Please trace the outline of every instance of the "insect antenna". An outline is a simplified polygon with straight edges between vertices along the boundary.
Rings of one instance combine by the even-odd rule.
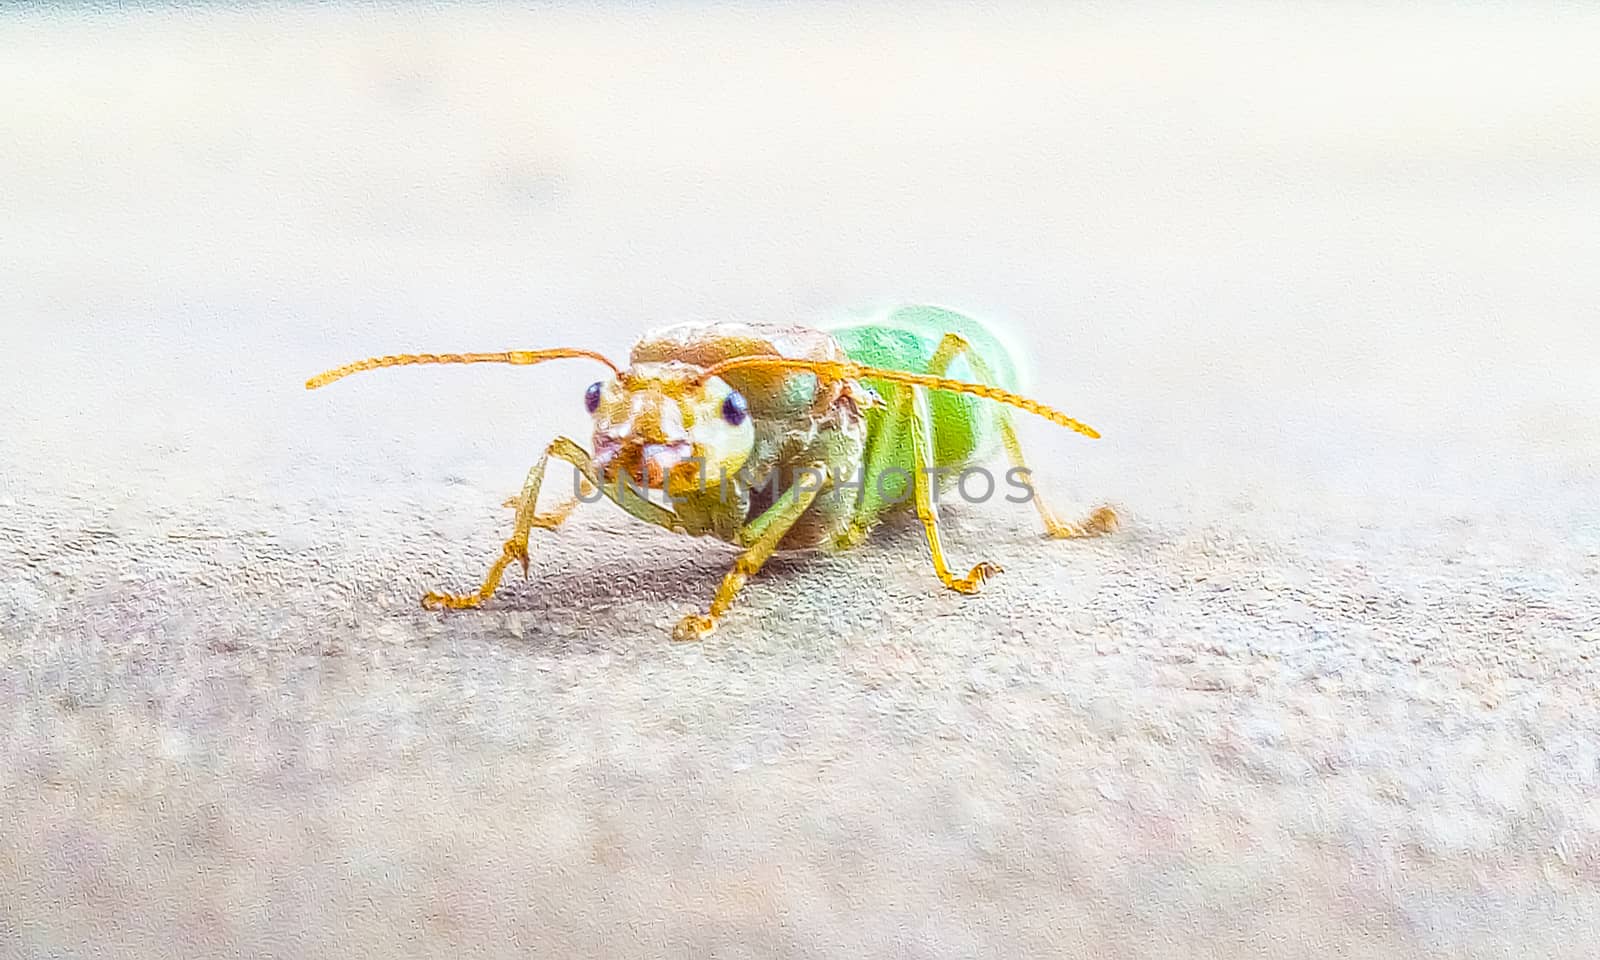
[[[873,367],[846,361],[822,361],[767,355],[745,355],[722,360],[705,369],[697,379],[701,382],[734,368],[767,367],[808,371],[831,379],[852,379],[871,378],[923,387],[928,389],[973,395],[1007,404],[1037,415],[1090,438],[1098,439],[1101,435],[1091,427],[1045,404],[995,386],[891,369]]]
[[[358,372],[384,367],[427,364],[502,363],[516,365],[531,365],[554,359],[571,358],[589,358],[604,364],[617,376],[622,376],[619,368],[602,354],[588,350],[567,348],[553,348],[540,350],[521,350],[491,353],[401,354],[361,359],[321,373],[306,381],[306,389],[313,390]]]

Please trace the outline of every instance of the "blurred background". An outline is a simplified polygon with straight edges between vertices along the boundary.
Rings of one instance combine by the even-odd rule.
[[[85,481],[110,475],[137,497],[249,462],[253,482],[292,491],[312,423],[388,450],[425,476],[444,468],[512,479],[553,428],[580,429],[584,369],[412,371],[345,385],[342,396],[297,393],[306,372],[369,353],[577,343],[621,354],[645,328],[682,319],[823,320],[901,300],[947,303],[1012,327],[1033,353],[1041,393],[1120,440],[1094,457],[1127,456],[1116,482],[1154,475],[1156,496],[1179,484],[1311,486],[1384,499],[1462,470],[1503,489],[1594,471],[1599,237],[1600,79],[1591,61],[1600,17],[1578,4],[1230,5],[914,5],[288,5],[272,8],[22,6],[6,12],[0,194],[4,204],[5,405],[18,414],[3,441],[8,462]],[[428,450],[465,408],[484,412],[478,429]]]
[[[617,955],[780,954],[1191,956],[1213,942],[1221,955],[1582,955],[1600,877],[1592,652],[1600,637],[1600,10],[1571,3],[1221,4],[553,4],[9,5],[0,19],[0,530],[14,578],[1,592],[9,708],[0,873],[0,954],[154,956],[166,925],[194,952],[420,955],[485,938],[568,949],[613,928]],[[1001,324],[1027,349],[1034,394],[1101,429],[1098,445],[1027,423],[1040,485],[1072,508],[1111,498],[1131,519],[1129,538],[1062,555],[1026,545],[1031,518],[985,515],[956,526],[962,557],[991,540],[1017,586],[994,606],[953,608],[931,593],[914,538],[821,573],[783,567],[722,646],[694,655],[665,646],[663,625],[708,593],[726,556],[605,517],[550,548],[556,599],[519,586],[503,612],[452,625],[412,611],[421,588],[475,582],[506,521],[497,508],[557,431],[585,439],[582,365],[385,371],[306,394],[307,375],[366,354],[575,345],[621,356],[651,326],[686,320],[821,322],[900,302],[939,302]],[[973,675],[996,636],[1060,687],[1025,710]],[[1241,772],[1207,750],[1237,740],[1293,766],[1318,742],[1343,751],[1315,774]],[[619,550],[691,565],[635,602]],[[1207,576],[1245,592],[1225,620],[1186,593]],[[1304,585],[1307,607],[1250,606],[1261,577]],[[1264,688],[1215,680],[1242,662],[1291,671]],[[604,806],[621,841],[572,853]],[[804,850],[811,866],[748,872],[775,849]],[[747,845],[672,846],[684,823]],[[980,883],[969,842],[1012,852]],[[1472,778],[1502,762],[1519,772],[1504,796]],[[531,887],[580,891],[585,904],[519,901]],[[1325,641],[1344,666],[1297,674]],[[768,746],[796,709],[812,724]],[[810,813],[855,824],[831,834]]]

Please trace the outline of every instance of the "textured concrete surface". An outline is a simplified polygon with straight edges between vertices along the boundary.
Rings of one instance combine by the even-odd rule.
[[[611,956],[1582,957],[1600,940],[1600,332],[1600,179],[1600,19],[1577,7],[1276,10],[1243,4],[1214,9],[897,11],[696,9],[112,14],[7,11],[0,19],[0,332],[0,957]],[[646,529],[603,504],[534,543],[534,574],[475,615],[425,614],[422,590],[475,584],[510,519],[500,507],[550,434],[581,431],[585,368],[389,370],[308,395],[305,375],[366,353],[580,343],[619,353],[646,327],[678,318],[807,319],[900,299],[939,301],[1003,320],[1030,349],[1037,393],[1106,433],[1098,444],[1027,423],[1041,488],[1073,510],[1110,498],[1129,522],[1103,541],[1043,543],[1028,512],[1002,503],[950,511],[951,551],[1007,567],[976,599],[938,591],[914,530],[893,530],[855,555],[775,562],[710,643],[670,645],[670,624],[708,598],[730,551]]]

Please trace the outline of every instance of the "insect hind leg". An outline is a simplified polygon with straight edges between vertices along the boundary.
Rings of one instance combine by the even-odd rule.
[[[1048,537],[1057,539],[1099,536],[1114,531],[1119,524],[1119,517],[1111,506],[1104,504],[1094,509],[1082,520],[1075,522],[1061,521],[1035,489],[1031,497]],[[935,376],[945,376],[953,363],[960,358],[965,358],[980,381],[986,383],[996,383],[995,379],[986,361],[967,339],[958,334],[948,332],[943,335],[928,364],[928,372]],[[1030,474],[1009,409],[1002,404],[995,404],[996,423],[1009,460],[1014,468]]]

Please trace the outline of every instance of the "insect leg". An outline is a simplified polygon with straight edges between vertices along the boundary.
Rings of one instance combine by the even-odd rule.
[[[912,465],[911,436],[915,428],[911,386],[890,384],[877,387],[883,403],[882,416],[867,442],[860,468],[861,489],[851,521],[832,543],[834,550],[847,550],[859,545],[884,515],[896,509],[912,495],[909,469]],[[896,485],[891,478],[896,474],[900,475],[903,484]]]
[[[955,577],[946,561],[939,536],[937,510],[932,494],[933,478],[929,469],[933,462],[933,441],[927,395],[908,385],[901,385],[897,392],[902,395],[895,406],[910,410],[913,468],[911,480],[916,514],[923,525],[936,575],[946,587],[964,594],[975,594],[987,578],[1002,571],[996,563],[985,561],[975,564],[964,577]]]
[[[568,517],[579,501],[577,496],[569,496],[550,511],[543,513],[535,513],[529,522],[531,526],[555,531]],[[520,509],[524,500],[524,492],[505,500],[502,506],[507,508]],[[595,489],[586,478],[580,478],[580,489],[584,497],[592,497],[595,493]]]
[[[1096,536],[1114,531],[1119,523],[1116,512],[1108,505],[1101,505],[1079,522],[1073,523],[1060,520],[1035,489],[1032,498],[1048,536],[1052,538],[1070,538]],[[985,361],[965,338],[955,333],[945,333],[929,362],[929,374],[936,376],[946,376],[949,367],[957,358],[965,357],[979,380],[988,384],[995,381]],[[1009,409],[1002,404],[995,404],[997,422],[1008,457],[1013,467],[1024,471],[1028,469]]]
[[[798,482],[780,495],[776,503],[741,529],[740,542],[747,546],[719,585],[706,614],[689,614],[674,627],[673,639],[680,642],[700,640],[712,632],[721,616],[725,614],[749,578],[757,573],[771,556],[786,533],[805,512],[829,482],[825,481],[802,491]],[[825,464],[815,462],[807,471],[819,478],[827,477]]]
[[[547,514],[536,513],[536,506],[546,466],[551,457],[571,463],[590,487],[598,486],[595,470],[587,453],[573,441],[559,436],[549,446],[528,474],[521,493],[511,501],[517,508],[511,536],[504,542],[500,556],[495,560],[478,590],[467,594],[451,594],[429,591],[422,599],[422,605],[429,609],[465,609],[479,606],[494,593],[505,570],[513,560],[520,563],[526,576],[529,560],[527,548],[529,531],[535,526],[554,530],[570,513],[577,503],[575,499],[564,502]]]

